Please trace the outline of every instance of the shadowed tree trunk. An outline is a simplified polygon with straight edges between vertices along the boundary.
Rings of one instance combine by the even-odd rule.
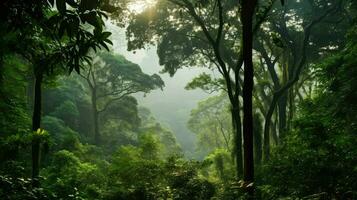
[[[253,199],[254,193],[254,186],[249,184],[254,182],[254,170],[253,147],[253,112],[252,105],[253,79],[254,73],[252,57],[253,37],[253,16],[257,2],[257,0],[242,0],[242,6],[241,17],[243,29],[243,51],[244,73],[243,96],[243,127],[244,149],[244,181],[248,184],[247,191],[249,199]]]
[[[287,114],[287,104],[288,96],[286,91],[281,97],[278,102],[278,107],[279,125],[279,138],[283,138],[286,130],[286,125],[287,117],[286,112]]]
[[[43,75],[41,71],[36,74],[35,83],[34,106],[33,112],[32,123],[32,131],[36,131],[40,128],[41,118],[41,108],[42,88]],[[32,141],[32,172],[33,186],[38,188],[39,184],[39,178],[40,158],[40,143],[39,138],[34,137]]]
[[[259,165],[261,164],[262,156],[262,127],[261,125],[262,121],[258,113],[255,113],[254,116],[254,137],[254,159],[255,165]]]
[[[232,106],[233,108],[231,109],[232,121],[233,128],[234,142],[234,147],[235,145],[234,151],[236,152],[234,152],[236,164],[237,177],[241,176],[243,173],[243,165],[242,146],[242,138],[241,121],[239,105],[239,102],[237,102],[237,105]]]
[[[95,86],[90,86],[91,88],[91,99],[93,116],[94,124],[94,143],[97,145],[99,145],[101,141],[101,137],[99,129],[99,113],[97,107],[97,97],[96,90]]]

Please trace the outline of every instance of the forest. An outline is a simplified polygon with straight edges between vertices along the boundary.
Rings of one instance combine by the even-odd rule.
[[[357,1],[353,0],[1,0],[0,8],[0,200],[232,200],[357,200]]]

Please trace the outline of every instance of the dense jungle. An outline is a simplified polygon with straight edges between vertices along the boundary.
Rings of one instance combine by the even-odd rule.
[[[353,0],[0,0],[0,200],[254,200],[357,200],[357,1]]]

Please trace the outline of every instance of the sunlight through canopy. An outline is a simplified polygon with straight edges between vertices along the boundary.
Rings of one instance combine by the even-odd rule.
[[[129,11],[136,14],[143,12],[146,8],[154,6],[156,4],[156,0],[134,0],[130,2],[129,1],[128,7]]]

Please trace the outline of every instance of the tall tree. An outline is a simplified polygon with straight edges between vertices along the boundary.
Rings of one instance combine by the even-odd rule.
[[[333,26],[346,27],[346,18],[339,11],[346,5],[338,0],[332,0],[323,2],[301,1],[293,1],[286,3],[284,7],[278,7],[274,8],[274,12],[263,26],[266,31],[259,32],[258,37],[255,41],[254,47],[259,53],[262,59],[263,67],[266,67],[272,82],[272,93],[269,105],[265,110],[264,139],[264,154],[265,159],[269,159],[270,147],[270,134],[272,117],[277,106],[279,138],[283,138],[284,134],[287,130],[287,123],[293,115],[294,99],[296,95],[295,89],[300,79],[300,85],[311,75],[303,72],[305,68],[328,54],[330,52],[335,51],[342,47],[341,43],[346,28],[338,29],[331,29],[322,34],[317,28],[325,29],[325,25]],[[334,21],[338,18],[338,24]],[[306,77],[301,79],[301,75]],[[312,51],[318,49],[320,51]],[[308,72],[308,68],[304,72]],[[329,48],[334,47],[334,49]]]
[[[246,184],[248,184],[247,188],[248,194],[251,199],[254,194],[253,184],[254,180],[254,170],[253,147],[253,110],[252,106],[253,98],[253,77],[254,73],[253,64],[253,57],[252,53],[253,47],[253,18],[254,14],[257,4],[257,0],[247,1],[249,0],[243,0],[241,3],[241,15],[243,38],[242,37],[244,72],[243,97],[243,111],[244,115],[243,120],[243,127],[244,149],[244,180]]]
[[[34,186],[40,185],[38,180],[40,165],[40,156],[41,142],[35,133],[40,133],[41,121],[42,86],[45,76],[50,74],[57,73],[68,66],[67,70],[71,72],[75,69],[79,74],[80,65],[83,61],[90,60],[86,54],[89,50],[103,47],[107,48],[107,43],[112,43],[106,38],[111,34],[107,32],[103,32],[104,23],[102,17],[107,15],[100,9],[100,2],[95,0],[76,2],[69,0],[65,0],[49,1],[45,0],[28,2],[19,0],[20,1],[6,1],[5,6],[1,8],[5,11],[5,18],[10,18],[7,25],[11,32],[18,31],[19,33],[16,37],[21,45],[16,45],[12,52],[20,54],[32,64],[35,78],[33,115],[32,120],[32,129],[35,134],[32,143],[32,175]],[[16,21],[23,18],[27,20],[24,27]],[[82,25],[88,23],[93,27],[92,31]],[[11,30],[13,24],[16,30]],[[10,11],[16,11],[15,14]]]
[[[210,153],[214,150],[219,148],[228,150],[229,152],[232,148],[232,132],[231,121],[229,111],[229,104],[228,100],[224,94],[219,95],[211,97],[200,102],[197,107],[191,111],[191,115],[188,124],[190,130],[198,136],[198,144],[197,148],[204,151],[206,153]]]
[[[94,59],[92,63],[88,65],[88,69],[86,74],[81,74],[88,84],[91,95],[92,106],[94,125],[94,141],[97,145],[101,143],[100,127],[99,126],[100,114],[104,112],[112,106],[112,104],[132,94],[140,92],[147,93],[155,89],[164,87],[164,83],[160,77],[156,74],[150,75],[143,73],[138,65],[126,60],[123,56],[106,53],[102,53]]]
[[[190,1],[191,0],[162,0],[157,2],[155,7],[150,8],[143,12],[137,15],[133,15],[133,18],[127,29],[128,49],[131,50],[142,48],[149,44],[157,43],[160,64],[165,66],[163,72],[168,72],[171,76],[179,69],[183,67],[206,66],[210,69],[218,71],[221,76],[225,86],[224,89],[230,101],[231,109],[232,122],[234,129],[234,137],[237,172],[237,177],[241,177],[243,173],[242,154],[242,128],[240,108],[241,82],[240,72],[243,61],[240,36],[241,30],[241,24],[238,18],[240,10],[237,2],[230,0]],[[274,1],[262,3],[263,6],[257,21],[254,25],[253,32],[257,31],[257,29],[264,20],[270,9]]]

